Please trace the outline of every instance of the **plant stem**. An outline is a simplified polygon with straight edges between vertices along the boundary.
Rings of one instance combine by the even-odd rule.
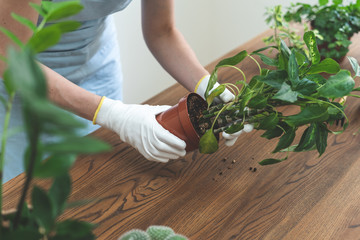
[[[260,75],[262,74],[262,69],[259,63],[255,58],[250,55],[248,55],[257,65],[259,69]]]
[[[5,154],[7,138],[7,132],[9,125],[10,121],[11,111],[15,94],[16,93],[11,93],[8,100],[6,104],[6,110],[4,122],[2,138],[1,143],[0,162],[0,224],[2,224],[2,184],[3,170],[5,158]]]
[[[35,165],[37,154],[39,135],[39,129],[34,125],[32,126],[36,129],[33,129],[33,134],[30,143],[30,156],[29,163],[26,174],[26,178],[21,197],[17,207],[17,210],[16,215],[14,219],[14,228],[15,230],[18,226],[20,222],[21,217],[22,209],[24,205],[26,196],[31,182],[33,177],[33,173]]]

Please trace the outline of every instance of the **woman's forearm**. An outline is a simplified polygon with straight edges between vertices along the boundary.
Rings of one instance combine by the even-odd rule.
[[[60,107],[72,112],[83,118],[87,119],[91,121],[93,118],[94,114],[101,99],[101,97],[86,90],[80,87],[66,79],[62,76],[49,68],[43,65],[41,65],[46,77],[48,86],[48,96],[51,101]]]
[[[193,91],[197,83],[204,75],[209,74],[207,70],[201,65],[193,51],[181,33],[177,29],[175,26],[174,13],[174,0],[156,0],[152,1],[142,0],[142,25],[144,38],[151,52],[168,73],[174,77],[179,82],[190,91]]]

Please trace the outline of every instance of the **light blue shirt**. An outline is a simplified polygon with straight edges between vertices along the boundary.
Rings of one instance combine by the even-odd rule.
[[[85,89],[101,96],[106,96],[113,99],[122,99],[122,93],[121,89],[122,81],[122,76],[119,52],[115,26],[111,14],[124,9],[132,0],[80,0],[84,8],[79,14],[70,18],[82,22],[81,27],[73,32],[67,33],[63,35],[59,43],[46,51],[38,54],[37,59],[41,62],[69,80]],[[7,144],[5,164],[3,179],[5,182],[16,176],[24,171],[23,162],[23,156],[27,143],[25,133],[20,133],[8,138]],[[20,98],[16,98],[14,102],[10,123],[10,129],[23,126]],[[96,130],[99,126],[93,125],[90,121],[77,117],[87,125],[86,129],[81,129],[79,133],[84,135]],[[4,107],[0,107],[0,126],[3,126],[5,111]],[[6,98],[7,95],[1,80],[0,85],[0,95]],[[55,2],[61,2],[67,0],[52,0]],[[0,129],[0,137],[2,133],[2,129]]]

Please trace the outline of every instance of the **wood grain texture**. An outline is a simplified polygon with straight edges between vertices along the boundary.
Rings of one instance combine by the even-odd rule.
[[[270,166],[260,166],[256,162],[271,156],[271,152],[277,143],[259,137],[263,131],[255,131],[242,135],[233,147],[225,147],[224,142],[220,140],[220,151],[210,155],[203,155],[196,151],[187,154],[184,158],[164,164],[149,162],[127,144],[121,142],[115,134],[105,129],[101,129],[92,134],[113,145],[113,151],[104,154],[80,156],[72,170],[73,186],[71,201],[86,199],[97,200],[89,204],[70,209],[61,218],[75,218],[99,224],[94,232],[99,239],[115,240],[123,233],[134,228],[146,229],[150,225],[166,225],[193,240],[262,239],[275,240],[279,239],[300,240],[308,239],[325,240],[343,239],[356,240],[360,238],[360,134],[353,135],[360,127],[360,105],[357,99],[349,99],[346,112],[351,120],[349,127],[343,134],[329,137],[327,151],[319,158],[316,152],[291,153],[288,161]],[[146,102],[150,104],[175,104],[187,91],[177,84]],[[4,185],[5,193],[4,208],[15,207],[24,175],[20,175]],[[225,55],[230,56],[245,48],[249,52],[263,46],[261,39],[271,32],[268,31]],[[234,70],[224,69],[219,72],[221,81],[236,81],[239,75]],[[249,77],[259,72],[256,66],[249,59],[239,65]],[[360,36],[355,36],[349,55],[360,59]],[[294,113],[297,109],[288,107],[284,110],[288,114]],[[341,66],[350,69],[349,63],[345,59]],[[47,188],[48,182],[37,181],[36,183]],[[217,61],[207,67],[212,70]],[[257,168],[256,172],[250,171],[249,167]]]

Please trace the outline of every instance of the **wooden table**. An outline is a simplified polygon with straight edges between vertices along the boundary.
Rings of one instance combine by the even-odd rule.
[[[360,239],[360,134],[353,135],[360,127],[360,103],[355,99],[349,99],[346,111],[351,121],[347,131],[340,135],[331,135],[328,140],[328,150],[319,158],[316,152],[291,154],[289,160],[279,164],[268,166],[260,166],[256,162],[268,157],[281,157],[270,153],[276,145],[276,141],[269,141],[260,137],[263,131],[255,131],[241,136],[233,147],[225,147],[221,140],[219,151],[211,155],[203,155],[196,151],[187,154],[184,158],[164,164],[147,161],[135,150],[123,142],[113,133],[105,129],[101,129],[92,134],[114,145],[113,150],[107,153],[79,157],[72,170],[73,186],[71,200],[90,199],[97,199],[97,202],[71,209],[64,214],[64,218],[72,217],[98,224],[94,232],[100,239],[115,240],[123,233],[134,228],[146,229],[150,225],[166,225],[193,240],[264,239],[274,240],[281,239],[314,239],[318,240],[331,239]],[[187,91],[177,84],[146,102],[150,104],[163,104],[174,105]],[[15,206],[24,175],[20,176],[5,184],[5,208]],[[241,50],[246,49],[250,52],[263,46],[261,39],[271,32],[267,31],[226,55],[231,56]],[[251,61],[244,61],[240,66],[249,77],[257,73],[258,69]],[[355,36],[349,55],[360,59],[360,36]],[[235,82],[239,76],[232,70],[222,70],[219,74],[222,80]],[[341,66],[350,69],[349,63],[346,59]],[[207,66],[210,71],[217,61]],[[257,167],[256,173],[248,169]],[[285,110],[289,113],[293,110],[289,108]],[[40,181],[40,185],[48,185]]]

